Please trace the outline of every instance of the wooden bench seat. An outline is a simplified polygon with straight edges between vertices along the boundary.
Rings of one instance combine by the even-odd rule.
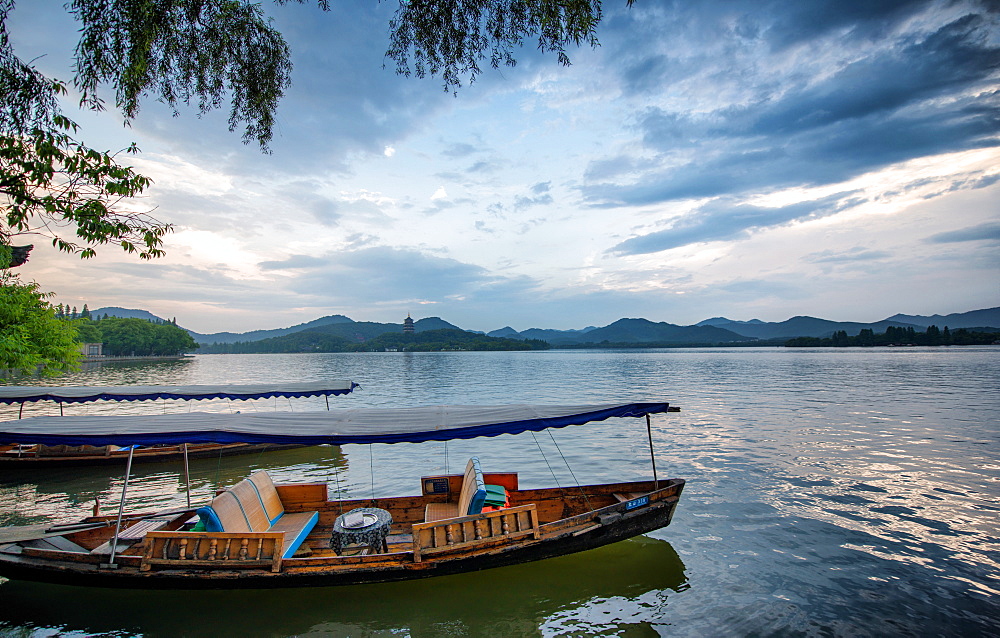
[[[258,471],[236,485],[217,495],[210,504],[197,510],[204,531],[151,532],[147,534],[147,546],[141,569],[148,570],[153,564],[176,567],[181,565],[222,568],[271,566],[272,570],[279,571],[281,560],[292,557],[303,545],[305,539],[318,522],[318,512],[286,512],[278,492],[266,471]]]

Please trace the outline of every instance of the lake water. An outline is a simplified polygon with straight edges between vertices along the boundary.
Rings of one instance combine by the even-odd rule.
[[[997,636],[1000,625],[1000,346],[960,348],[806,349],[695,349],[502,353],[396,353],[295,355],[203,355],[179,362],[103,365],[49,383],[64,385],[243,383],[350,378],[363,386],[349,396],[329,398],[332,407],[668,400],[683,412],[653,417],[657,474],[688,480],[672,524],[645,536],[577,555],[478,573],[396,584],[249,592],[122,591],[53,586],[0,580],[0,635],[9,636],[773,636]],[[523,487],[649,478],[651,471],[644,419],[626,419],[532,434],[440,443],[305,448],[254,456],[192,462],[194,501],[206,501],[216,486],[232,484],[254,468],[266,468],[279,480],[323,480],[350,497],[417,494],[419,476],[461,471],[469,455],[477,454],[487,471],[519,471]],[[0,525],[73,520],[89,513],[97,497],[104,511],[114,511],[120,495],[123,468],[0,474]],[[322,398],[244,402],[156,403],[66,407],[66,413],[326,409]],[[178,467],[159,464],[140,467],[130,486],[129,501],[160,508],[185,502]],[[24,416],[59,413],[52,405],[26,405]],[[0,419],[17,418],[16,408],[0,408]]]

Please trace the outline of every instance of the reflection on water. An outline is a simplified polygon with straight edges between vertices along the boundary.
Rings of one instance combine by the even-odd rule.
[[[1000,625],[1000,545],[996,523],[1000,510],[1000,347],[862,349],[702,349],[631,351],[557,351],[526,353],[380,353],[332,355],[210,355],[171,365],[102,368],[59,380],[60,384],[279,382],[348,378],[364,389],[329,400],[332,407],[669,400],[684,411],[653,418],[658,475],[689,480],[672,525],[642,538],[585,554],[525,566],[416,583],[282,592],[214,593],[205,605],[194,594],[91,591],[8,582],[0,585],[0,628],[8,633],[47,635],[66,631],[153,634],[226,633],[225,622],[239,623],[240,599],[259,634],[368,635],[934,635],[993,636]],[[321,480],[350,497],[416,494],[420,476],[460,471],[471,454],[479,455],[486,471],[517,471],[524,487],[647,478],[651,474],[644,421],[619,420],[540,433],[443,443],[379,445],[282,452],[193,463],[195,497],[207,499],[217,485],[232,484],[254,467],[266,467],[282,480]],[[70,520],[90,512],[95,496],[110,508],[117,505],[121,471],[96,469],[47,475],[0,476],[0,523]],[[141,466],[135,494],[159,507],[173,507],[185,499],[177,467]],[[322,400],[307,405],[269,400],[259,404],[133,405],[129,410],[325,410]],[[126,615],[113,617],[86,609],[109,606]],[[62,599],[80,600],[80,605],[52,605]],[[176,614],[175,609],[198,609],[198,614]],[[218,617],[199,611],[223,608]]]
[[[657,613],[646,597],[662,600],[685,587],[684,565],[669,543],[642,537],[603,548],[550,560],[474,573],[408,582],[350,587],[264,591],[142,592],[54,586],[10,581],[1,587],[5,610],[0,628],[47,626],[90,634],[125,633],[149,636],[260,636],[317,635],[340,636],[376,635],[441,636],[520,636],[537,634],[539,626],[555,621],[568,610],[606,605],[628,610],[629,623],[650,623]],[[620,621],[616,615],[602,614],[574,621],[575,635],[616,634]]]

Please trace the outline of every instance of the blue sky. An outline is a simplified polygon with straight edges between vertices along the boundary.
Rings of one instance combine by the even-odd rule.
[[[76,114],[83,140],[97,149],[118,150],[135,140],[143,153],[129,161],[156,182],[134,206],[176,226],[162,259],[143,263],[107,247],[88,262],[58,254],[41,240],[21,272],[70,305],[141,307],[202,333],[282,327],[333,313],[375,322],[436,315],[467,329],[581,328],[631,316],[686,325],[714,316],[779,321],[801,314],[840,320],[875,321],[895,313],[944,314],[1000,305],[1000,10],[991,2],[918,2],[710,1],[691,3],[638,1],[605,3],[599,48],[571,50],[569,68],[527,46],[519,52],[517,67],[487,72],[452,96],[437,78],[398,77],[384,55],[393,3],[338,3],[326,14],[313,6],[264,6],[290,45],[294,67],[291,87],[279,108],[272,155],[264,155],[227,130],[227,109],[199,118],[191,108],[174,117],[166,107],[150,100],[127,129],[114,114]],[[76,26],[57,0],[21,1],[7,19],[16,53],[52,76],[69,80]]]

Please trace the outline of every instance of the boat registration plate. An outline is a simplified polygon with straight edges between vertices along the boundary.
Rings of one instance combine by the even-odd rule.
[[[626,502],[625,507],[626,511],[632,510],[642,506],[648,505],[650,501],[648,496],[643,496]]]

